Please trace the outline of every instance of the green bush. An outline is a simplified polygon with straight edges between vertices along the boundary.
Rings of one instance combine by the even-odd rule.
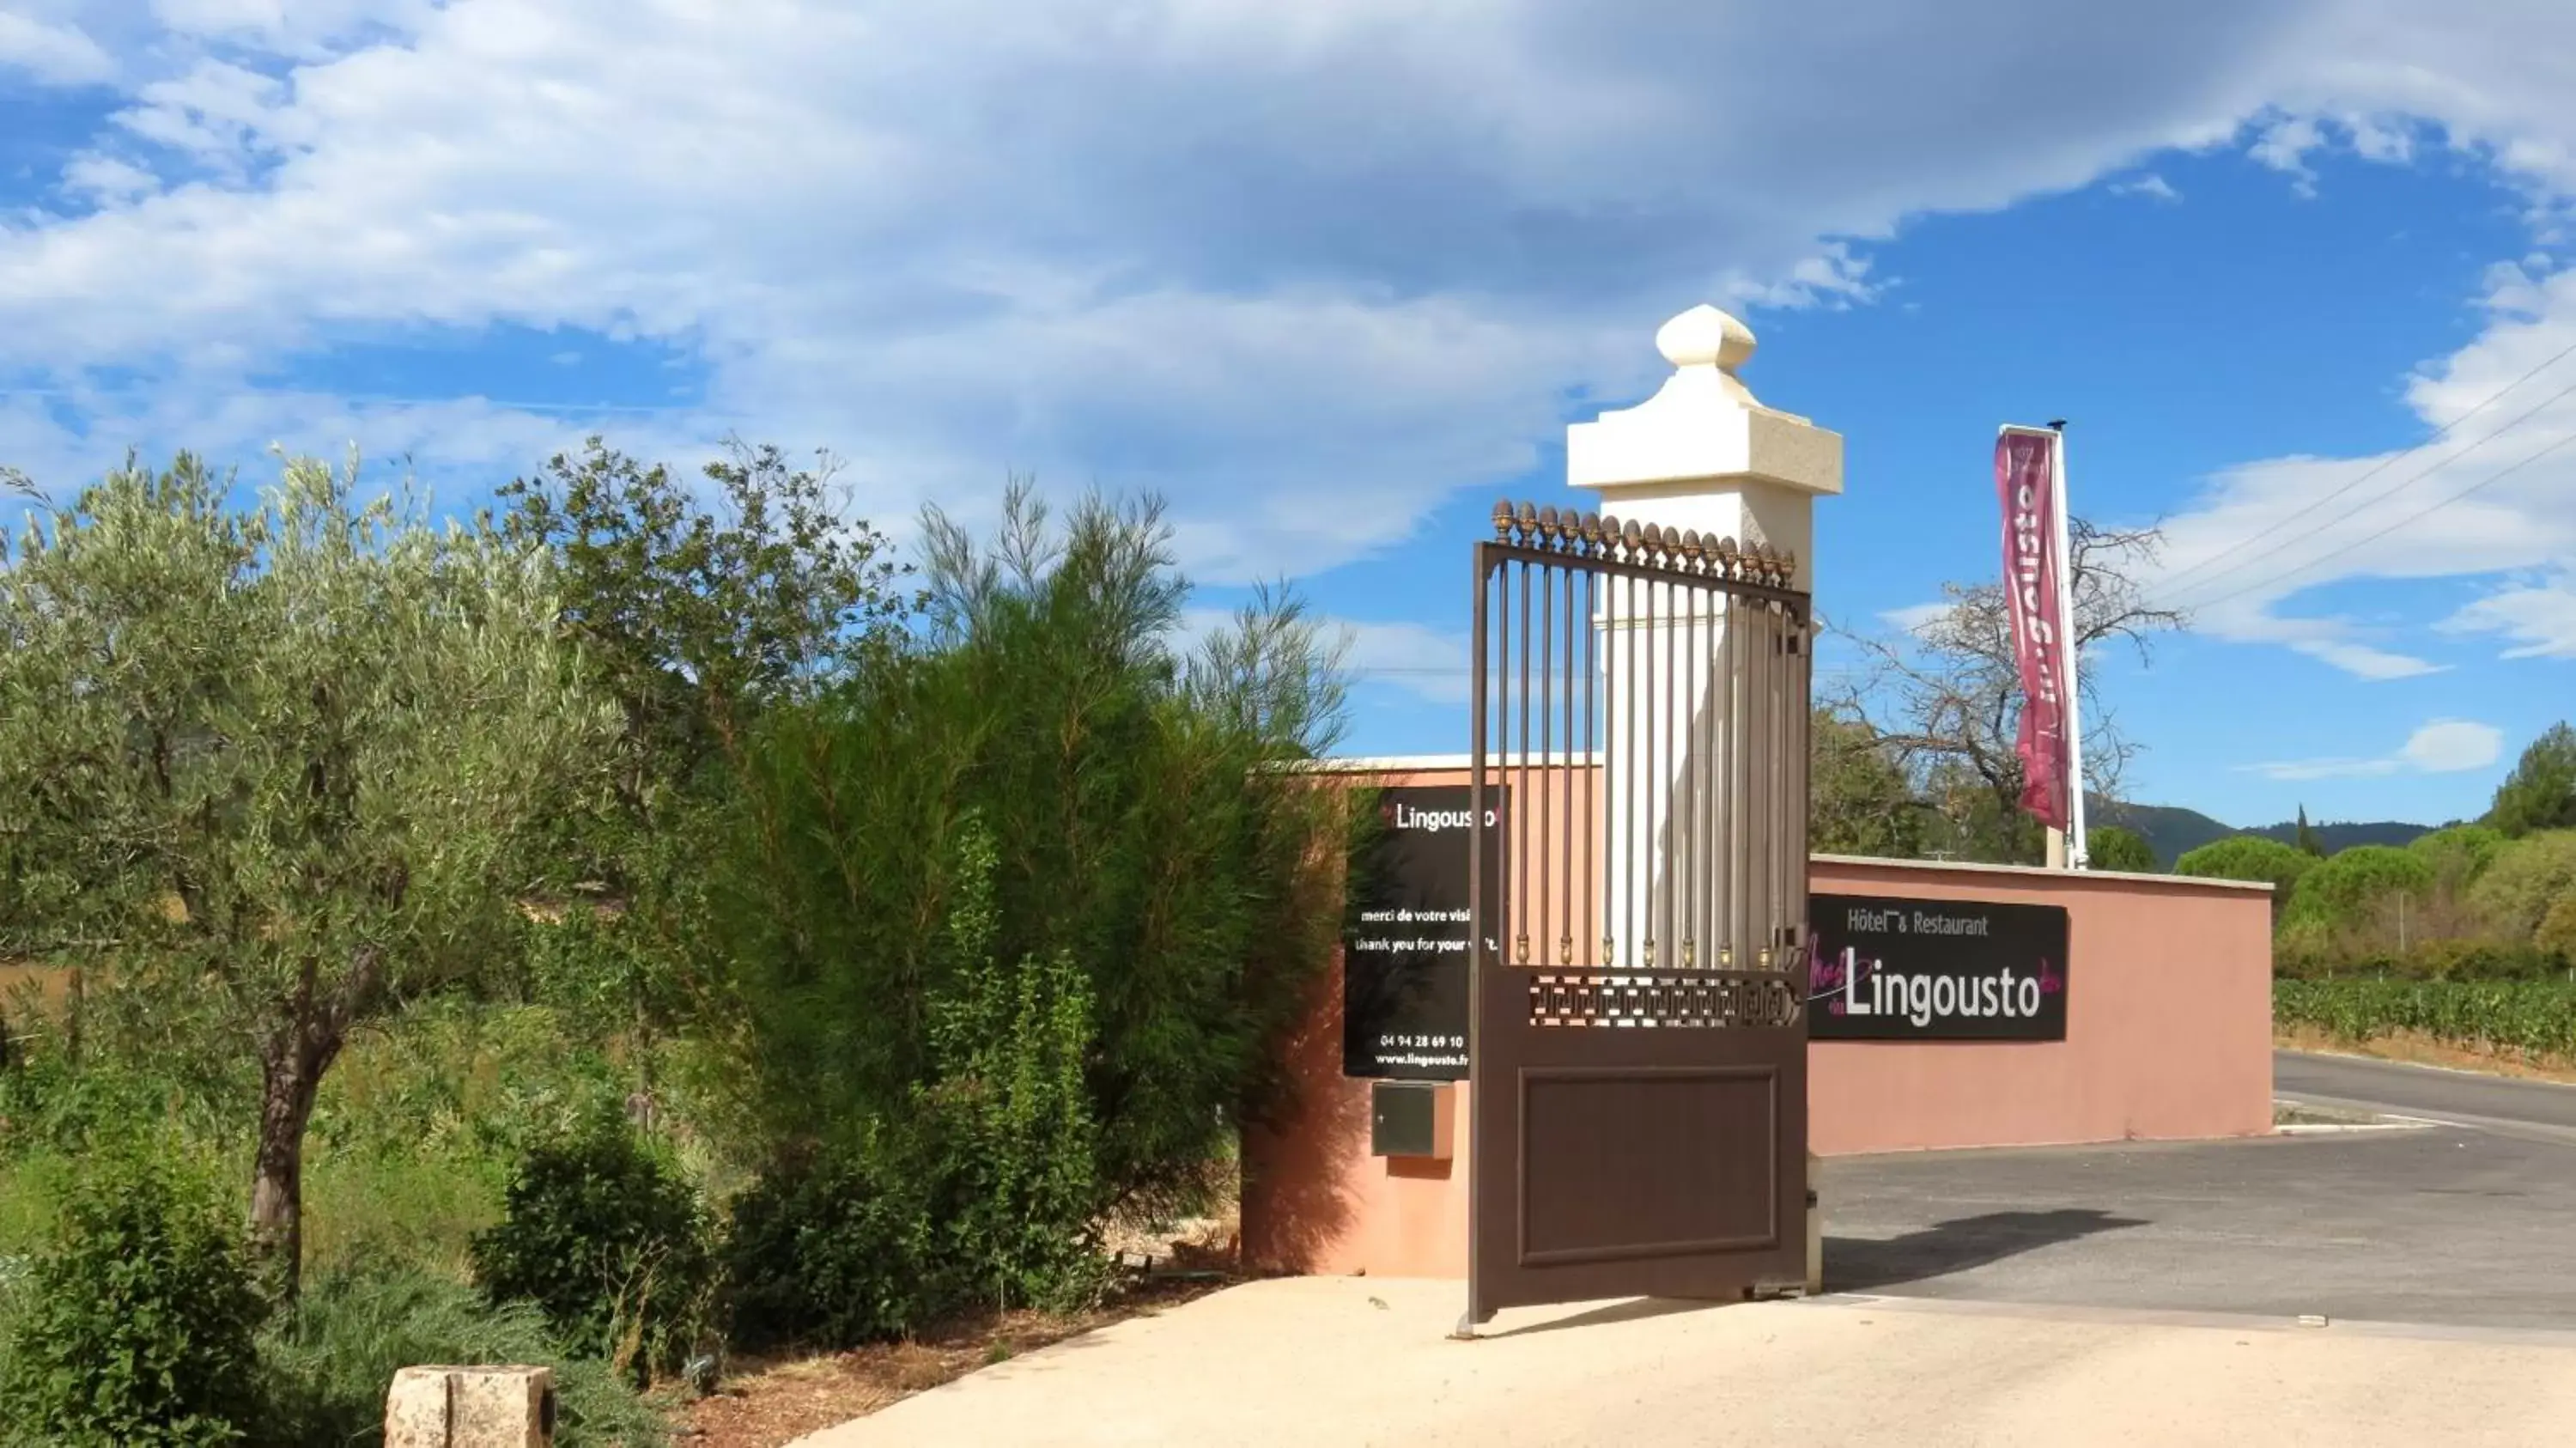
[[[697,1192],[675,1165],[617,1116],[599,1116],[527,1152],[506,1192],[502,1221],[473,1240],[475,1272],[490,1301],[531,1301],[570,1351],[606,1356],[640,1382],[677,1370],[700,1343],[708,1318],[713,1263]]]
[[[469,1284],[411,1270],[320,1272],[309,1281],[297,1306],[273,1323],[259,1344],[271,1387],[268,1424],[259,1441],[275,1448],[333,1448],[380,1441],[387,1387],[400,1367],[441,1363],[498,1363],[548,1366],[554,1369],[558,1398],[557,1448],[656,1448],[667,1436],[663,1419],[614,1369],[595,1357],[568,1356],[552,1338],[537,1307],[523,1302],[492,1306]]]
[[[2277,975],[2285,979],[2384,979],[2406,981],[2548,981],[2566,978],[2570,959],[2568,953],[2543,947],[2477,939],[2440,939],[2418,943],[2403,953],[2386,948],[2351,954],[2298,948],[2298,932],[2293,931],[2276,952]]]
[[[1098,1146],[1083,1069],[1095,1041],[1088,977],[1064,954],[1004,967],[993,952],[999,926],[994,884],[996,848],[990,832],[972,817],[961,826],[956,865],[957,895],[936,953],[947,984],[926,1000],[931,1079],[915,1087],[908,1110],[874,1121],[859,1146],[803,1152],[781,1164],[735,1204],[725,1255],[736,1330],[754,1344],[788,1340],[838,1347],[915,1330],[965,1306],[1071,1308],[1093,1295],[1105,1280],[1096,1231],[1108,1199],[1094,1171]]]
[[[94,1153],[62,1208],[53,1242],[37,1259],[23,1288],[0,1393],[0,1420],[28,1441],[72,1448],[123,1448],[127,1445],[215,1445],[248,1442],[260,1409],[254,1338],[266,1311],[246,1263],[234,1221],[205,1181],[143,1149]]]
[[[2099,870],[2139,873],[2155,873],[2160,869],[2152,846],[2138,832],[2119,826],[2104,825],[2087,830],[2085,843],[2090,867]]]
[[[757,1350],[791,1344],[832,1350],[900,1336],[910,1328],[954,1309],[943,1282],[928,1269],[933,1260],[927,1198],[915,1184],[897,1179],[874,1150],[833,1150],[780,1160],[733,1204],[721,1254],[733,1346]]]

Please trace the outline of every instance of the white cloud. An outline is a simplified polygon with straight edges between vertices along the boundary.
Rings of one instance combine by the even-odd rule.
[[[104,205],[127,202],[158,189],[160,182],[154,174],[117,157],[98,153],[88,153],[76,157],[64,167],[61,185],[66,192],[95,204]]]
[[[2300,781],[2332,778],[2389,776],[2399,773],[2458,773],[2487,768],[2500,757],[2503,733],[2493,726],[2469,721],[2437,720],[2416,729],[2403,746],[2392,755],[2370,758],[2328,758],[2266,763],[2245,767],[2275,781]]]
[[[0,10],[0,68],[15,68],[33,77],[38,83],[57,86],[78,86],[104,83],[115,78],[119,71],[115,59],[79,26],[68,21],[50,22],[12,10]]]
[[[2109,188],[2114,194],[2141,196],[2164,203],[2178,203],[2182,198],[2181,193],[2161,175],[2151,172],[2134,179],[2115,183]]]
[[[2576,659],[2576,579],[2563,574],[2544,583],[2517,585],[2501,589],[2462,608],[2439,626],[2451,632],[2501,634],[2515,642],[2503,655],[2508,658],[2543,658]]]
[[[2429,430],[2451,429],[2412,449],[2356,459],[2292,457],[2243,465],[2212,479],[2195,507],[2166,522],[2166,554],[2152,587],[2162,601],[2190,610],[2201,631],[2234,641],[2283,643],[2364,678],[2405,677],[2434,670],[2430,661],[2365,642],[2361,627],[2345,617],[2283,615],[2281,604],[2310,589],[2357,578],[2426,579],[2576,567],[2576,358],[2559,357],[2576,343],[2576,270],[2537,275],[2521,264],[2494,270],[2483,303],[2494,321],[2474,343],[2411,377],[2406,398]],[[2495,631],[2536,643],[2512,624],[2546,620],[2549,598],[2504,594],[2494,606],[2461,614],[2451,632]]]
[[[1923,629],[1949,615],[1953,607],[1951,603],[1935,601],[1883,611],[1880,615],[1881,619],[1901,633],[1911,636],[1920,634]]]
[[[659,414],[624,438],[685,453],[728,431],[843,449],[892,515],[922,498],[989,494],[1007,469],[1168,493],[1195,571],[1216,579],[1326,567],[1398,538],[1450,491],[1520,472],[1556,437],[1567,395],[1634,396],[1657,368],[1644,339],[1664,316],[1702,295],[1774,306],[1867,304],[1886,288],[1869,249],[1911,215],[1985,209],[2123,174],[2165,149],[2242,140],[2295,174],[2324,146],[2390,161],[2442,146],[2480,155],[2527,191],[2536,229],[2576,188],[2576,108],[2555,57],[2576,49],[2576,16],[2545,0],[2496,0],[2465,17],[2382,0],[2184,1],[2180,12],[1984,0],[1937,8],[1866,0],[1820,29],[1787,9],[1665,0],[1257,3],[1253,0],[788,4],[785,0],[128,0],[19,24],[93,43],[129,73],[121,117],[68,164],[63,186],[100,210],[0,221],[0,366],[75,392],[72,411],[0,398],[0,455],[93,471],[129,442],[231,449],[361,431],[370,448],[455,466],[568,430],[564,419],[471,402],[424,410],[252,389],[246,380],[355,338],[460,337],[499,323],[643,339],[682,350],[703,370],[707,406]],[[2366,548],[2317,576],[2562,562],[2533,471],[2428,529],[2429,552]],[[2523,333],[2576,333],[2576,306],[2544,272],[2500,281],[2489,336],[2421,380],[2428,416]],[[2221,541],[2351,469],[2293,458],[2230,474],[2199,531]],[[2432,667],[2333,620],[2303,620],[2282,642],[2367,673]],[[2284,588],[2212,615],[2213,631],[2256,638]],[[89,397],[90,368],[141,375],[149,401]]]
[[[2401,753],[2412,768],[2427,773],[2464,772],[2488,767],[2500,756],[2503,735],[2500,729],[2481,723],[2447,720],[2430,723],[2414,732]]]

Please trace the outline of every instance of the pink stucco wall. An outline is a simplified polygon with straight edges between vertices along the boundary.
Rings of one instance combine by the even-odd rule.
[[[2055,1043],[1816,1043],[1810,1046],[1810,1141],[1820,1155],[1940,1148],[2228,1137],[2264,1133],[2271,1128],[2270,905],[2266,889],[2176,878],[1821,857],[1811,863],[1812,891],[2063,905],[2069,912],[2070,946],[2067,1040]],[[1321,982],[1311,1016],[1288,1052],[1296,1099],[1275,1125],[1245,1133],[1242,1242],[1248,1264],[1289,1272],[1449,1277],[1466,1274],[1469,1141],[1466,1084],[1450,1088],[1457,1150],[1448,1163],[1384,1159],[1369,1155],[1369,1082],[1341,1076],[1341,986],[1338,967]],[[1388,771],[1353,776],[1353,782],[1382,785],[1463,783],[1462,771]]]

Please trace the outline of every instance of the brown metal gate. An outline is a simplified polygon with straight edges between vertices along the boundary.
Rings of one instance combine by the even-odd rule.
[[[1470,1326],[1506,1306],[1627,1296],[1733,1299],[1805,1281],[1807,771],[1811,610],[1787,556],[1713,537],[1507,503],[1495,509],[1496,539],[1476,544],[1473,679],[1471,1158]]]

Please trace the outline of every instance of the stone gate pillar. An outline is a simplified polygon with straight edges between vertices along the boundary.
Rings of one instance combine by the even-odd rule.
[[[1794,556],[1793,587],[1813,591],[1813,499],[1842,490],[1843,448],[1841,435],[1759,403],[1736,374],[1757,344],[1741,320],[1703,304],[1672,318],[1657,332],[1656,345],[1675,370],[1650,400],[1568,427],[1568,482],[1599,493],[1598,512],[1620,519],[1785,551]],[[1706,599],[1666,603],[1612,587],[1593,612],[1597,656],[1614,677],[1654,677],[1644,692],[1608,691],[1603,776],[1605,838],[1640,843],[1636,852],[1612,849],[1603,887],[1612,918],[1601,921],[1612,968],[1678,967],[1684,943],[1705,954],[1724,931],[1686,918],[1678,883],[1729,858],[1729,846],[1709,825],[1719,811],[1673,810],[1672,800],[1695,797],[1677,785],[1698,766],[1686,749],[1666,749],[1653,757],[1622,742],[1641,732],[1684,741],[1705,737],[1695,726],[1708,710],[1741,708],[1709,661],[1721,627]],[[1747,786],[1720,768],[1688,781],[1699,793]],[[1653,651],[1657,668],[1646,669],[1640,651]],[[1645,955],[1649,940],[1660,947],[1651,963]]]

